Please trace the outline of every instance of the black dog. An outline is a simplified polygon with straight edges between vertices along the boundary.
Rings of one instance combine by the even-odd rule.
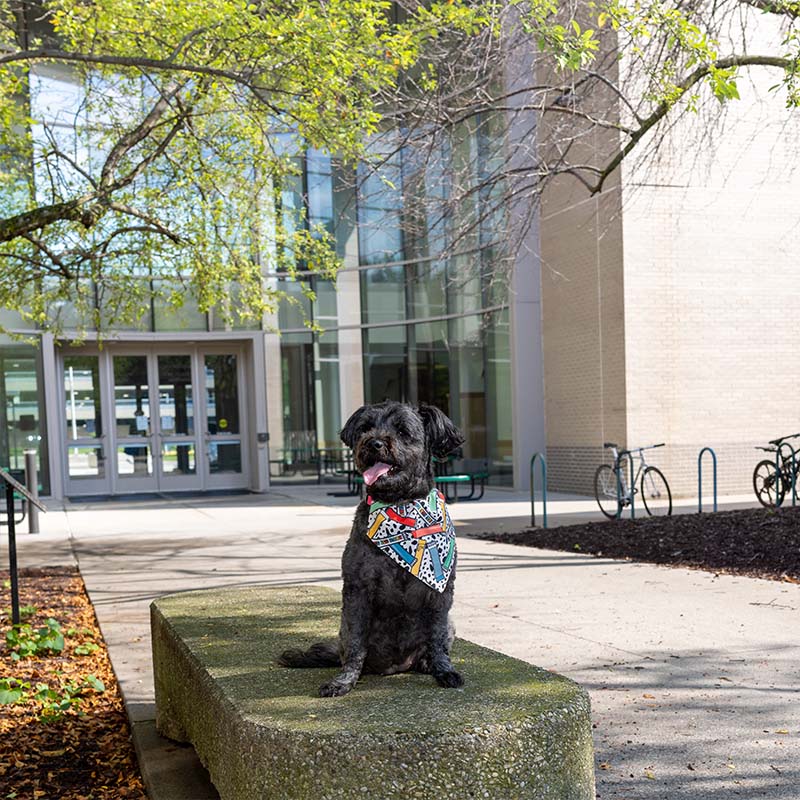
[[[369,537],[375,533],[367,523],[380,512],[371,513],[368,501],[362,501],[357,509],[351,533],[342,558],[343,602],[338,644],[315,643],[308,651],[286,650],[278,662],[287,667],[341,666],[341,673],[318,689],[321,696],[342,696],[352,689],[363,672],[386,675],[411,670],[432,675],[442,687],[459,687],[464,681],[451,664],[449,652],[455,632],[447,617],[453,601],[455,570],[455,547],[452,539],[448,577],[442,576],[440,555],[435,553],[437,589],[389,557]],[[363,473],[370,500],[390,513],[415,502],[423,515],[428,511],[424,498],[430,498],[431,507],[437,502],[434,487],[432,457],[443,457],[463,443],[464,437],[444,413],[432,406],[414,407],[396,402],[386,402],[361,408],[352,415],[341,432],[341,440],[353,449],[357,468]]]

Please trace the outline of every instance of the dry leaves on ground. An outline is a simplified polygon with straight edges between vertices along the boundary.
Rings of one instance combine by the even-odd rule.
[[[0,705],[0,799],[5,800],[36,800],[40,798],[66,800],[147,800],[131,742],[129,726],[110,661],[80,575],[75,569],[58,567],[23,571],[20,576],[20,599],[33,633],[55,619],[63,636],[63,649],[14,659],[13,654],[25,650],[5,636],[10,627],[8,573],[0,573],[3,583],[0,606],[3,641],[0,645],[0,686],[25,693],[17,702]],[[57,644],[58,634],[53,634],[52,641]]]

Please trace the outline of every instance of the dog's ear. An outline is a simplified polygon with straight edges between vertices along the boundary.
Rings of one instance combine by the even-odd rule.
[[[441,410],[434,406],[420,405],[417,410],[423,422],[425,433],[433,455],[438,458],[444,457],[464,443],[465,438],[461,432]]]
[[[340,433],[340,438],[344,444],[351,448],[354,448],[357,440],[357,429],[367,409],[366,404],[354,412],[347,421]]]

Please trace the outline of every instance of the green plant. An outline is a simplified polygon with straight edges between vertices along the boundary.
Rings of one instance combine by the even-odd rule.
[[[30,605],[21,606],[19,610],[20,614],[20,619],[24,620],[28,619],[36,614],[38,610],[37,607]],[[0,619],[10,619],[12,615],[12,611],[10,607],[6,607],[0,611]]]
[[[58,721],[63,717],[64,713],[74,708],[79,709],[87,691],[101,693],[105,691],[104,683],[93,675],[88,675],[79,683],[73,680],[68,681],[57,690],[44,683],[38,683],[33,698],[42,704],[40,721],[47,723]],[[78,715],[84,713],[78,710]]]
[[[23,700],[27,697],[27,690],[30,689],[30,683],[26,682],[21,682],[14,678],[0,678],[0,705],[9,705],[17,703]]]
[[[60,624],[54,618],[48,618],[44,626],[35,629],[29,624],[21,624],[12,626],[6,633],[6,643],[13,660],[53,652],[60,652],[64,649],[65,643]]]
[[[73,652],[75,655],[86,656],[90,655],[94,653],[100,649],[98,645],[92,642],[87,642],[82,644],[78,645],[73,648]]]

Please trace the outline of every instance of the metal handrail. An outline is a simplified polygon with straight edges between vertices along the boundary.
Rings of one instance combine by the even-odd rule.
[[[615,462],[614,470],[616,475],[617,485],[617,502],[618,504],[616,516],[618,520],[622,515],[622,487],[620,463],[623,456],[629,456],[630,472],[631,479],[629,487],[630,491],[631,507],[631,519],[635,519],[635,505],[634,501],[635,491],[635,477],[632,451],[625,449],[618,452]],[[642,448],[635,448],[636,451]]]
[[[710,453],[712,457],[713,473],[713,510],[716,514],[718,508],[717,479],[717,457],[715,451],[710,447],[703,447],[698,454],[698,513],[702,513],[702,460],[703,456],[706,452]]]
[[[0,479],[5,482],[6,498],[6,507],[8,518],[8,540],[11,593],[12,625],[18,625],[20,621],[18,575],[16,547],[16,524],[14,502],[14,494],[16,493],[24,499],[44,512],[48,512],[43,503],[32,495],[27,488],[14,479],[6,470],[0,469]]]
[[[531,526],[536,527],[535,516],[535,493],[534,466],[538,457],[541,469],[542,483],[543,526],[543,528],[547,529],[547,468],[545,456],[539,452],[535,452],[531,458],[530,465],[530,485],[531,507]]]

